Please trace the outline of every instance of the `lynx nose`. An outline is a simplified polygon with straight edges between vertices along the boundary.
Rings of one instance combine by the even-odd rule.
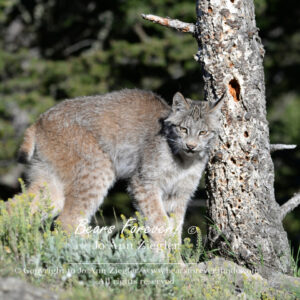
[[[186,145],[189,150],[194,150],[196,148],[197,144],[193,143],[187,143]]]

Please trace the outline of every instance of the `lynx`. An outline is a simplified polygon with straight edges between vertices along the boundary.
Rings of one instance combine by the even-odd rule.
[[[58,214],[63,228],[68,231],[75,230],[76,226],[84,219],[90,220],[102,203],[109,189],[119,179],[128,179],[128,190],[132,195],[142,214],[146,217],[148,226],[165,226],[172,223],[173,217],[179,225],[178,237],[181,238],[181,229],[188,201],[196,190],[219,127],[218,117],[222,104],[221,100],[214,104],[202,101],[192,101],[178,92],[174,95],[172,107],[168,105],[164,100],[154,93],[146,91],[125,89],[99,96],[86,97],[63,101],[42,114],[36,122],[27,129],[19,154],[19,161],[29,164],[28,176],[30,184],[27,191],[38,195],[46,181],[54,208],[54,213]],[[155,242],[163,242],[166,236],[162,233],[155,232],[150,235]],[[36,196],[32,203],[33,212],[39,200]]]

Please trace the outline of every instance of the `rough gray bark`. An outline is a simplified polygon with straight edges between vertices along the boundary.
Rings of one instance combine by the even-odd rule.
[[[197,21],[195,25],[152,15],[143,15],[143,18],[161,25],[174,28],[180,31],[192,33],[198,42],[199,48],[195,58],[202,66],[205,85],[205,98],[209,101],[215,102],[225,93],[226,97],[223,109],[222,126],[218,141],[209,161],[207,169],[208,214],[212,224],[208,229],[208,243],[211,249],[218,248],[222,256],[232,258],[240,264],[245,265],[252,269],[259,271],[266,276],[275,272],[291,273],[291,267],[290,250],[286,233],[283,228],[282,221],[286,214],[300,204],[299,194],[281,207],[276,202],[274,192],[274,168],[270,152],[285,149],[293,149],[297,145],[270,145],[268,123],[266,119],[266,107],[264,73],[263,66],[264,49],[258,34],[255,20],[254,3],[250,0],[197,0]]]
[[[199,50],[197,54],[198,61],[202,64],[204,72],[205,90],[207,100],[214,101],[226,90],[228,95],[223,110],[223,125],[215,152],[207,167],[208,214],[214,226],[209,226],[208,233],[208,239],[210,248],[219,248],[224,257],[232,257],[241,264],[245,264],[249,267],[259,269],[266,267],[286,273],[290,273],[290,252],[287,235],[283,228],[280,208],[275,199],[273,186],[274,182],[274,168],[270,153],[269,132],[268,123],[266,119],[265,90],[263,63],[264,50],[256,27],[253,1],[239,0],[202,0],[197,3],[196,39],[199,45]]]

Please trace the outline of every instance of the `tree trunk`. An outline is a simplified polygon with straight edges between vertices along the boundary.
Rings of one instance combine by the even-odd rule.
[[[285,273],[291,273],[291,255],[287,237],[282,225],[282,221],[286,214],[300,204],[300,192],[281,207],[276,202],[274,192],[274,168],[270,152],[285,149],[293,149],[297,145],[269,145],[269,129],[266,117],[266,107],[263,62],[264,50],[258,34],[255,19],[254,4],[252,0],[197,0],[197,20],[196,25],[153,15],[142,15],[143,19],[187,33],[193,33],[199,45],[199,50],[194,58],[202,65],[206,100],[214,102],[225,94],[225,104],[223,108],[222,125],[217,143],[207,167],[208,215],[211,223],[208,229],[208,246],[213,249],[218,248],[222,256],[233,258],[239,263],[259,271],[267,278],[278,271]]]
[[[290,252],[287,235],[283,228],[280,208],[275,199],[273,186],[274,182],[274,167],[270,154],[269,131],[266,115],[265,85],[264,78],[263,61],[264,51],[256,26],[253,0],[199,0],[197,4],[197,21],[195,31],[195,36],[199,45],[199,50],[196,57],[203,67],[205,86],[205,96],[208,101],[215,101],[226,91],[226,98],[223,109],[222,126],[218,141],[207,169],[208,214],[212,224],[208,229],[208,243],[211,248],[219,248],[224,257],[234,257],[237,262],[258,270],[268,268],[286,273],[290,272],[291,263],[290,258]]]

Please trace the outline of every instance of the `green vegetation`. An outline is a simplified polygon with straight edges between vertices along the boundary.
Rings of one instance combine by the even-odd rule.
[[[198,243],[196,247],[186,238],[180,250],[175,249],[171,252],[161,251],[151,249],[151,244],[147,236],[139,232],[132,233],[132,228],[127,228],[123,232],[119,230],[110,235],[106,232],[88,235],[84,238],[77,235],[69,235],[63,232],[57,223],[53,229],[50,200],[44,191],[44,201],[40,206],[37,213],[31,214],[29,207],[33,196],[24,192],[10,207],[9,212],[4,201],[0,202],[0,276],[17,276],[23,278],[37,286],[45,286],[60,295],[61,299],[212,299],[236,299],[242,292],[247,299],[273,299],[276,294],[276,299],[294,299],[297,292],[275,290],[267,286],[265,282],[260,279],[254,279],[246,274],[240,274],[221,272],[213,268],[207,274],[201,271],[197,263],[204,252],[202,247],[200,230],[198,229]],[[143,220],[137,212],[136,216],[137,222],[134,226],[143,226]],[[190,265],[184,266],[179,262],[180,252],[184,261]],[[127,219],[121,215],[121,222],[126,223]]]

